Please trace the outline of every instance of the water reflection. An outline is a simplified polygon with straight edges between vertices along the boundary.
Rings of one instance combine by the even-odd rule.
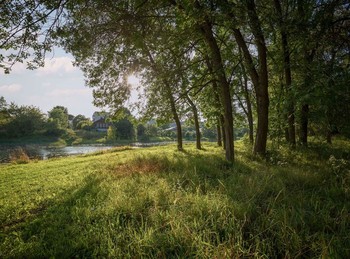
[[[77,155],[85,154],[100,151],[106,150],[111,148],[114,146],[96,145],[84,145],[76,146],[56,147],[52,147],[36,145],[25,145],[23,146],[0,146],[0,163],[8,162],[10,154],[16,150],[21,149],[27,154],[30,159],[35,159],[44,160],[55,157],[59,157]],[[130,146],[137,147],[146,147],[164,145],[175,142],[160,142],[144,143],[137,142],[129,144]]]
[[[93,145],[76,146],[58,147],[52,147],[33,145],[26,145],[24,146],[0,146],[0,162],[8,162],[10,154],[16,150],[21,149],[27,154],[30,159],[36,159],[43,160],[55,157],[59,157],[85,154],[105,150],[112,148],[112,146],[107,146],[99,145],[101,146]]]

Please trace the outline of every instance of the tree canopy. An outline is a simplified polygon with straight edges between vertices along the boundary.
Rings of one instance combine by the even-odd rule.
[[[267,139],[285,139],[293,149],[299,143],[306,146],[310,132],[324,137],[330,143],[333,134],[349,135],[350,87],[349,81],[350,49],[349,31],[350,21],[350,6],[346,1],[336,0],[317,1],[313,0],[268,0],[222,1],[215,0],[197,1],[174,0],[154,1],[128,0],[114,1],[71,0],[67,1],[34,1],[30,2],[14,1],[6,2],[0,22],[3,26],[0,32],[0,49],[17,51],[18,55],[1,56],[1,65],[7,72],[13,63],[28,58],[30,48],[35,57],[31,62],[37,64],[45,51],[49,50],[53,43],[59,44],[74,55],[76,63],[84,72],[88,86],[94,88],[94,104],[116,110],[121,108],[130,95],[131,88],[127,81],[128,76],[135,73],[140,77],[143,87],[143,99],[139,106],[144,116],[164,120],[174,120],[177,126],[178,148],[182,149],[181,120],[191,112],[195,118],[201,117],[217,127],[217,134],[223,141],[227,161],[234,161],[234,126],[243,123],[248,128],[254,154],[266,155]],[[196,133],[200,137],[199,123],[195,119]]]

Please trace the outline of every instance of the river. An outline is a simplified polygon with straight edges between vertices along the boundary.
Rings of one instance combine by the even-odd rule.
[[[85,154],[110,149],[117,146],[95,145],[83,145],[75,146],[55,147],[36,145],[22,145],[24,146],[18,145],[17,146],[11,145],[0,145],[0,163],[8,162],[10,154],[14,152],[19,149],[21,149],[27,154],[30,159],[35,159],[44,160],[55,157],[59,157],[77,155]],[[175,142],[162,142],[144,143],[137,142],[130,144],[130,146],[137,147],[146,147],[164,145]]]

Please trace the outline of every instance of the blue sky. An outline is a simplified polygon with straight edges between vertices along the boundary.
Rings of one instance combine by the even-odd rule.
[[[16,63],[9,74],[5,74],[4,71],[0,71],[0,96],[4,96],[8,103],[13,102],[19,105],[33,105],[41,109],[45,114],[55,106],[60,105],[68,108],[69,114],[76,115],[81,114],[91,119],[93,112],[102,110],[102,108],[98,108],[93,105],[92,89],[85,85],[83,72],[78,67],[74,67],[72,63],[74,58],[63,50],[55,47],[54,52],[46,54],[45,61],[45,66],[34,70],[28,70],[25,63]],[[131,74],[128,80],[134,89],[140,83],[138,78]],[[137,100],[137,91],[133,89],[131,98],[126,105],[129,105]]]
[[[39,68],[35,70],[27,70],[25,64],[19,63],[15,64],[10,74],[4,74],[3,70],[0,73],[0,96],[4,96],[8,103],[13,102],[19,105],[33,105],[39,107],[45,114],[55,106],[59,105],[67,107],[69,113],[75,115],[82,114],[91,118],[93,112],[101,109],[93,106],[92,89],[85,86],[83,73],[79,68],[72,65],[73,57],[60,49],[55,49],[56,52],[47,54],[45,60],[45,67]]]

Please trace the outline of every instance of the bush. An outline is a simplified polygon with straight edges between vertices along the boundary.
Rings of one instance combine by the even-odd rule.
[[[109,127],[107,131],[107,133],[106,142],[109,143],[115,143],[116,141],[116,132],[114,127],[110,126]]]
[[[30,162],[30,158],[29,157],[23,148],[17,148],[10,153],[9,158],[10,162],[18,164],[26,164]]]

